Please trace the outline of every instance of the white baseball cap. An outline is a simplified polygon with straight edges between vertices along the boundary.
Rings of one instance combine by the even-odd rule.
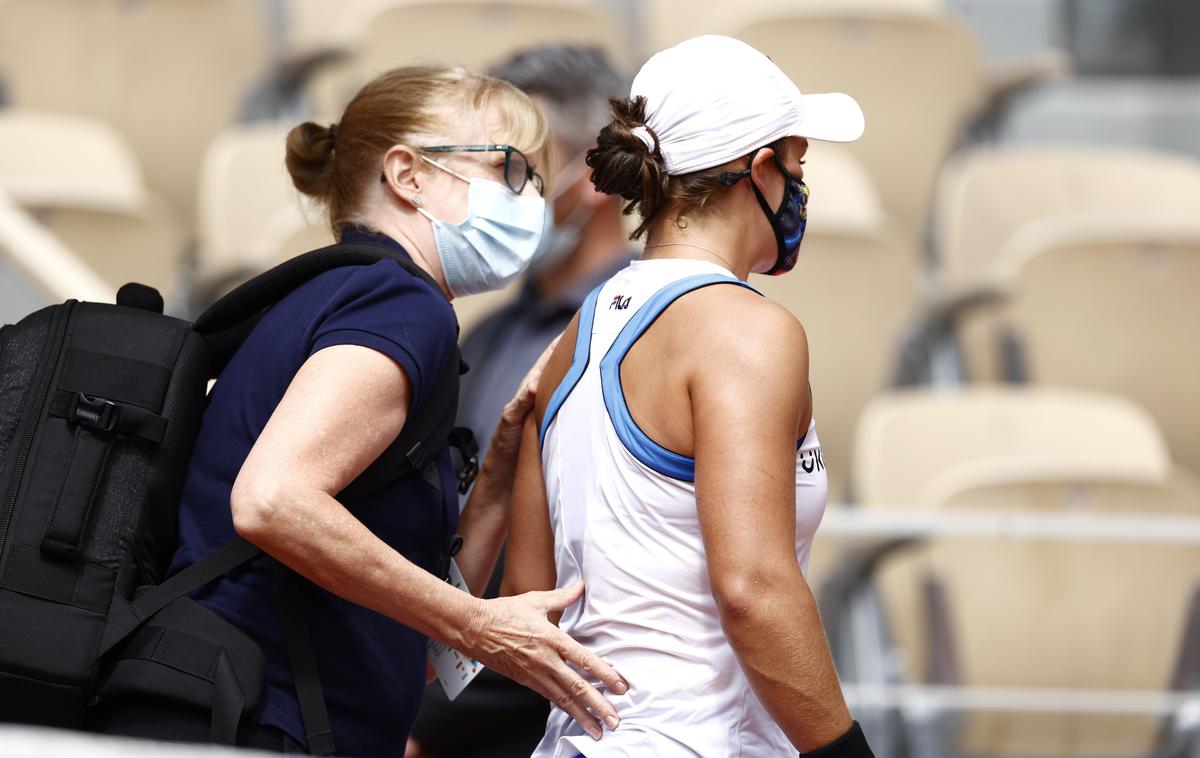
[[[708,34],[690,39],[656,54],[644,64],[632,83],[631,97],[645,96],[647,125],[633,130],[652,151],[656,140],[670,175],[684,174],[718,166],[779,139],[790,136],[837,142],[856,141],[864,131],[864,115],[856,100],[843,93],[805,94],[764,54],[738,39]]]

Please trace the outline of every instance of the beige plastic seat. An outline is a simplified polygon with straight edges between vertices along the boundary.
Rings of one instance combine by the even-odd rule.
[[[146,187],[130,146],[114,129],[95,119],[19,109],[0,110],[0,188],[53,232],[56,237],[113,286],[136,280],[168,291],[173,284],[187,238],[177,218],[165,202]]]
[[[61,242],[0,190],[0,266],[5,276],[15,280],[5,283],[23,294],[20,304],[5,301],[2,322],[9,323],[22,317],[34,307],[71,298],[96,302],[113,302],[116,290]],[[27,288],[34,291],[22,292]]]
[[[1200,352],[1191,348],[1200,332],[1200,300],[1195,291],[1200,278],[1200,220],[1173,223],[1138,217],[1122,218],[1108,216],[1092,219],[1070,218],[1026,226],[999,255],[996,270],[1009,295],[997,308],[970,315],[960,329],[961,343],[973,376],[999,376],[997,343],[1002,335],[1011,335],[1017,341],[1030,382],[1093,389],[1125,395],[1146,408],[1162,428],[1173,458],[1190,469],[1200,470],[1200,407],[1196,402],[1196,389],[1200,384]]]
[[[858,427],[855,456],[855,484],[860,501],[865,507],[925,506],[919,498],[934,479],[953,467],[973,461],[1019,462],[1058,461],[1087,463],[1104,460],[1112,471],[1150,478],[1166,478],[1172,466],[1165,440],[1154,419],[1144,409],[1121,397],[1094,392],[1030,386],[967,386],[960,389],[918,389],[890,391],[874,398],[864,411]]]
[[[650,54],[697,35],[717,32],[708,25],[708,16],[713,10],[729,4],[732,0],[647,0],[638,4],[641,11],[641,24],[644,29],[646,52]],[[942,12],[946,4],[941,0],[878,0],[872,5],[882,8],[897,8],[932,13]],[[843,4],[843,0],[774,0],[768,4],[760,0],[757,5],[773,5],[785,10],[791,10],[801,6],[811,6]],[[861,0],[856,4],[864,6],[865,1]]]
[[[1190,605],[1200,584],[1200,553],[1192,546],[1149,544],[1101,544],[1084,541],[944,540],[931,542],[906,559],[917,577],[934,581],[942,597],[940,618],[951,639],[953,683],[965,686],[1135,691],[1170,689],[1189,622]],[[921,499],[945,511],[1024,509],[1053,514],[1130,514],[1200,516],[1200,487],[1188,472],[1176,470],[1165,481],[1115,473],[1103,461],[1087,465],[1059,464],[1023,469],[976,462],[950,470],[931,484]],[[1157,746],[1162,720],[1141,714],[1047,714],[980,712],[968,714],[958,735],[958,747],[970,754],[1004,756],[1149,755]],[[921,660],[931,638],[926,607],[902,607],[893,602],[888,609],[909,660]]]
[[[1036,147],[978,148],[951,159],[938,186],[936,237],[942,281],[952,285],[967,285],[989,275],[1002,250],[1023,227],[1048,219],[1138,215],[1144,218],[1171,220],[1196,217],[1196,200],[1200,195],[1200,162],[1186,155],[1124,148]]]
[[[873,395],[887,386],[900,333],[915,309],[918,299],[917,255],[897,242],[869,174],[845,146],[822,143],[813,145],[806,158],[805,181],[811,189],[808,224],[797,267],[792,272],[778,277],[755,276],[750,284],[791,310],[805,327],[810,347],[810,375],[818,433],[831,484],[831,501],[844,501],[850,478],[854,431],[860,412]]]
[[[126,137],[139,158],[149,186],[167,200],[186,222],[191,220],[202,154],[214,135],[235,120],[251,87],[265,74],[271,48],[261,4],[244,0],[156,0],[138,3],[122,0],[10,0],[0,4],[0,72],[13,105],[90,115],[106,121]]]
[[[319,227],[325,224],[324,209],[308,200],[294,188],[284,162],[286,135],[291,125],[268,123],[229,129],[217,136],[206,153],[201,176],[198,211],[198,250],[196,274],[201,281],[227,276],[236,271],[260,269],[303,251],[280,241],[272,250],[257,238],[274,233],[271,229],[284,226],[287,236],[310,225]],[[320,241],[326,244],[332,239],[327,229]]]
[[[519,50],[547,43],[584,43],[602,46],[619,62],[628,59],[628,47],[620,21],[598,4],[581,0],[358,0],[347,5],[329,35],[353,50],[344,62],[330,66],[314,82],[311,89],[317,112],[337,113],[364,82],[390,68],[415,63],[438,63],[464,66],[471,70],[481,70]]]
[[[1195,549],[965,539],[936,541],[894,552],[875,573],[876,584],[904,671],[912,680],[972,686],[1159,690],[1169,684],[1192,584],[1200,575]],[[1161,433],[1147,413],[1123,398],[1079,391],[998,387],[946,392],[908,390],[880,396],[864,412],[858,438],[857,480],[864,507],[1017,508],[1071,512],[1104,511],[1200,514],[1195,478],[1171,463]],[[1143,755],[1157,723],[1146,717],[1108,715],[1103,718],[979,713],[968,716],[956,745],[972,755]],[[930,626],[928,582],[936,578],[954,649]]]
[[[983,102],[985,87],[982,55],[970,28],[952,17],[930,10],[925,3],[848,0],[844,2],[732,3],[715,8],[701,23],[705,31],[727,34],[743,40],[770,56],[803,92],[843,91],[857,99],[866,114],[866,130],[861,140],[849,146],[871,174],[886,210],[915,244],[919,238],[932,203],[935,181],[948,154],[955,147],[966,121]]]

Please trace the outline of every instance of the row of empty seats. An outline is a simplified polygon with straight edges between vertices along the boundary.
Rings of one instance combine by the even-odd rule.
[[[834,576],[872,567],[896,665],[873,675],[942,686],[1135,694],[1195,686],[1198,673],[1191,640],[1200,629],[1195,600],[1200,583],[1200,556],[1194,544],[1093,543],[1067,534],[1056,540],[981,537],[885,541],[862,554],[854,552],[855,542],[818,534],[813,578],[827,592],[837,586]],[[1163,435],[1151,415],[1123,398],[1087,392],[1037,388],[969,387],[958,390],[910,390],[885,393],[872,400],[859,425],[854,464],[861,509],[869,513],[928,511],[945,515],[1016,512],[1076,517],[1069,524],[1115,514],[1136,518],[1200,517],[1200,480],[1171,460]],[[1119,701],[1096,713],[1029,713],[1017,708],[967,714],[929,714],[910,729],[935,729],[939,751],[901,753],[911,755],[1101,756],[1148,755],[1164,747],[1174,727],[1157,714],[1122,711]],[[836,647],[856,638],[854,615],[845,602],[825,607]],[[854,681],[870,680],[873,674],[843,648],[843,671],[854,671]]]

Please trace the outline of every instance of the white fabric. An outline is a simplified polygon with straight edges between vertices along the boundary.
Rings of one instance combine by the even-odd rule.
[[[693,259],[637,260],[605,284],[599,296],[593,329],[588,367],[547,428],[542,455],[551,518],[555,536],[555,560],[560,587],[585,578],[585,600],[566,610],[560,626],[586,647],[612,663],[631,685],[625,696],[605,693],[621,715],[620,727],[596,743],[561,710],[554,708],[534,758],[614,757],[665,758],[747,756],[795,756],[795,751],[754,694],[721,627],[708,578],[706,557],[697,517],[694,484],[660,474],[636,460],[619,439],[602,398],[599,363],[623,326],[655,292],[674,281],[692,275],[730,272],[715,264]],[[802,568],[807,570],[811,541],[826,506],[827,484],[814,421],[797,456],[797,552]],[[609,308],[616,294],[630,300],[626,309]]]
[[[690,173],[726,163],[780,138],[791,136],[845,143],[859,139],[865,127],[862,109],[850,96],[839,93],[802,95],[794,83],[765,55],[745,43],[729,37],[710,35],[696,37],[657,53],[644,64],[632,83],[631,97],[646,97],[647,126],[656,134],[669,175]]]

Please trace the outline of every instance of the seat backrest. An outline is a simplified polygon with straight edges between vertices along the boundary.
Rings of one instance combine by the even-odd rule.
[[[966,686],[1151,691],[1171,688],[1200,575],[1200,554],[1193,545],[993,540],[937,540],[922,548],[920,575],[934,578],[942,593],[957,683]],[[1099,514],[1200,516],[1200,492],[1194,476],[1176,468],[1163,480],[1112,474],[1108,469],[1067,463],[1029,467],[998,467],[975,461],[947,472],[932,483],[921,499],[945,511],[1026,509],[1049,514]],[[958,747],[970,754],[1067,756],[1082,755],[1145,755],[1153,751],[1160,722],[1147,716],[1003,713],[971,713],[963,725]],[[892,592],[888,610],[908,659],[923,658],[920,641],[929,635],[927,608],[900,605]]]
[[[1200,162],[1183,155],[1124,148],[1015,147],[975,149],[950,161],[939,185],[936,215],[936,234],[941,274],[947,282],[972,282],[989,270],[1007,243],[1026,225],[1057,217],[1074,216],[1139,215],[1158,218],[1194,217],[1200,190]]]
[[[915,241],[923,229],[931,203],[936,178],[947,155],[957,145],[963,125],[983,99],[982,55],[969,28],[950,16],[908,5],[875,1],[750,6],[740,3],[715,9],[705,22],[708,29],[740,38],[771,57],[803,92],[841,91],[851,95],[863,106],[867,126],[863,138],[849,146],[870,172],[887,211]]]
[[[761,7],[791,10],[801,6],[816,7],[844,6],[846,0],[754,0],[747,2],[740,0],[646,0],[637,5],[641,11],[640,21],[646,37],[642,42],[646,53],[650,54],[700,34],[721,33],[709,25],[708,18],[714,10],[736,6],[748,10]],[[872,6],[883,9],[897,8],[932,13],[942,12],[947,3],[943,0],[877,0]],[[866,5],[866,0],[858,0],[857,5]]]
[[[831,501],[845,500],[848,491],[855,427],[859,414],[872,395],[887,386],[900,333],[916,309],[918,298],[917,256],[895,240],[870,177],[855,156],[842,145],[814,144],[806,155],[805,182],[812,189],[806,232],[797,269],[778,277],[757,276],[750,284],[792,311],[805,327],[810,349],[810,373],[818,435],[829,474]]]
[[[286,136],[291,125],[269,123],[231,128],[219,134],[206,152],[199,191],[197,277],[207,279],[246,267],[265,269],[283,259],[276,255],[257,256],[251,250],[254,242],[274,221],[275,216],[292,206],[299,222],[324,223],[324,209],[306,199],[294,188],[284,162]]]
[[[1005,329],[1011,330],[1019,343],[1031,381],[1110,392],[1129,397],[1146,409],[1163,429],[1173,460],[1200,471],[1200,406],[1196,402],[1196,389],[1200,384],[1200,351],[1191,348],[1200,332],[1200,299],[1195,291],[1200,278],[1200,222],[1193,220],[1173,225],[1140,218],[1109,218],[1048,223],[1019,237],[1001,255],[997,268],[1008,275],[1012,292],[999,314]]]
[[[143,183],[140,169],[126,140],[114,129],[93,118],[15,109],[0,112],[0,189],[44,224],[63,243],[113,286],[134,280],[165,290],[174,284],[186,237],[176,214]]]
[[[243,0],[156,0],[147,3],[122,0],[12,0],[0,4],[0,73],[13,104],[90,115],[108,122],[124,135],[138,155],[149,186],[164,197],[187,220],[191,216],[200,164],[204,149],[215,134],[235,120],[253,83],[265,73],[271,48],[260,4]]]
[[[5,280],[3,310],[0,314],[0,322],[11,323],[38,307],[70,298],[100,302],[112,302],[116,290],[70,250],[0,190],[0,274]],[[34,288],[27,287],[26,282],[34,283]]]
[[[865,507],[926,506],[919,497],[935,478],[951,468],[975,460],[1108,462],[1112,471],[1151,478],[1164,476],[1172,464],[1162,435],[1154,419],[1144,409],[1121,397],[1091,392],[1044,387],[969,386],[959,389],[894,390],[875,397],[863,412],[857,429],[854,479],[859,499]]]
[[[121,134],[104,122],[89,117],[18,108],[0,109],[0,186],[20,204],[35,207],[74,207],[122,211],[135,208],[143,202],[147,192],[141,170],[132,148]]]
[[[348,5],[331,36],[344,42],[352,49],[348,60],[330,67],[315,79],[310,90],[318,112],[338,113],[362,85],[379,74],[394,67],[418,63],[436,63],[463,66],[469,70],[481,71],[517,51],[547,43],[583,43],[601,46],[619,63],[628,60],[628,45],[620,21],[597,4],[578,0],[362,0]]]

